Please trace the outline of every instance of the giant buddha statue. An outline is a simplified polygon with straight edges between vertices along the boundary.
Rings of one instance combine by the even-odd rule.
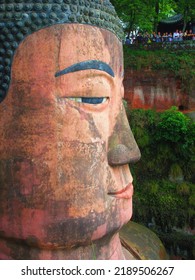
[[[132,259],[132,254],[121,245],[119,234],[121,227],[129,221],[132,215],[133,179],[129,169],[129,164],[137,161],[140,157],[140,153],[129,126],[123,103],[123,78],[124,74],[122,44],[123,33],[121,24],[109,0],[5,0],[0,0],[0,122],[0,259],[73,259]]]

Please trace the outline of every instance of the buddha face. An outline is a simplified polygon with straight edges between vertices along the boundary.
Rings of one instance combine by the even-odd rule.
[[[86,25],[72,24],[63,24],[45,28],[28,36],[19,46],[15,54],[12,65],[11,82],[7,97],[0,105],[0,116],[1,120],[0,129],[1,142],[0,147],[0,179],[1,183],[0,206],[0,231],[3,236],[19,240],[24,240],[28,244],[42,248],[65,248],[87,244],[116,232],[132,217],[132,197],[133,191],[132,178],[129,168],[128,163],[136,160],[140,157],[139,150],[130,131],[122,102],[123,96],[123,68],[122,45],[114,34],[106,30]]]

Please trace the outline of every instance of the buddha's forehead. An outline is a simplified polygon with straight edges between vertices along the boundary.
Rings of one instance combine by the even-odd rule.
[[[69,53],[65,52],[69,57],[76,52],[78,56],[85,56],[86,52],[90,55],[92,50],[93,57],[97,56],[100,53],[110,52],[111,54],[115,50],[119,52],[119,48],[121,51],[121,43],[115,35],[109,31],[93,26],[82,24],[58,24],[50,27],[45,28],[34,33],[28,36],[25,40],[27,43],[29,40],[29,45],[33,40],[41,49],[41,46],[44,47],[44,43],[49,40],[55,42],[56,47],[62,51],[69,48]]]
[[[99,28],[85,25],[70,25],[70,24],[62,26],[62,37],[60,48],[60,53],[62,57],[68,57],[68,61],[75,62],[75,56],[80,60],[84,60],[85,58],[94,59],[100,59],[103,57],[107,57],[107,60],[110,60],[111,52],[112,47],[113,49],[113,44],[117,47],[117,39],[114,43],[114,38],[113,33],[107,32],[111,37],[112,35],[113,43],[111,44],[106,42],[105,32],[104,31]],[[64,52],[64,50],[68,50],[68,52]]]
[[[103,61],[108,64],[112,68],[116,75],[122,76],[123,66],[122,44],[112,32],[97,27],[81,24],[59,24],[38,31],[28,36],[20,45],[14,57],[12,68],[12,78],[13,78],[20,73],[25,72],[21,70],[26,68],[28,63],[38,67],[37,71],[41,71],[40,75],[47,75],[44,70],[45,65],[51,65],[52,71],[56,72],[79,62],[91,60]]]
[[[0,77],[0,102],[4,100],[8,92],[11,80],[11,72],[13,57],[20,44],[31,34],[47,27],[60,24],[82,24],[99,27],[110,31],[122,40],[123,36],[123,29],[120,21],[112,5],[109,0],[51,0],[0,0]]]

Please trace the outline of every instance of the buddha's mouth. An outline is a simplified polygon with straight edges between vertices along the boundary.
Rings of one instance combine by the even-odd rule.
[[[108,192],[108,195],[110,195],[118,199],[131,199],[133,195],[133,184],[131,183],[129,183],[126,187],[118,191],[114,192]]]

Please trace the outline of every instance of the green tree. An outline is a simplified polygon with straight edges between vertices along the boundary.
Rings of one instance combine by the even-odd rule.
[[[125,32],[126,30],[128,37],[132,31],[137,31],[140,26],[142,29],[148,25],[149,25],[149,21],[145,18],[148,17],[149,9],[148,5],[146,5],[146,1],[138,0],[131,0],[133,1],[125,0],[111,0],[112,4],[114,5],[118,15],[124,24],[125,26]]]
[[[178,13],[182,14],[184,21],[183,31],[185,31],[187,23],[193,19],[195,19],[195,4],[194,0],[175,0],[176,5],[175,10],[176,13]]]
[[[138,29],[150,32],[153,31],[157,32],[157,27],[160,20],[169,16],[179,13],[183,15],[184,21],[184,29],[186,28],[186,24],[195,17],[195,7],[194,0],[187,0],[189,1],[181,0],[134,0],[128,1],[130,0],[111,0],[112,4],[114,5],[119,17],[125,25],[125,30],[128,35],[133,31],[137,31]]]

